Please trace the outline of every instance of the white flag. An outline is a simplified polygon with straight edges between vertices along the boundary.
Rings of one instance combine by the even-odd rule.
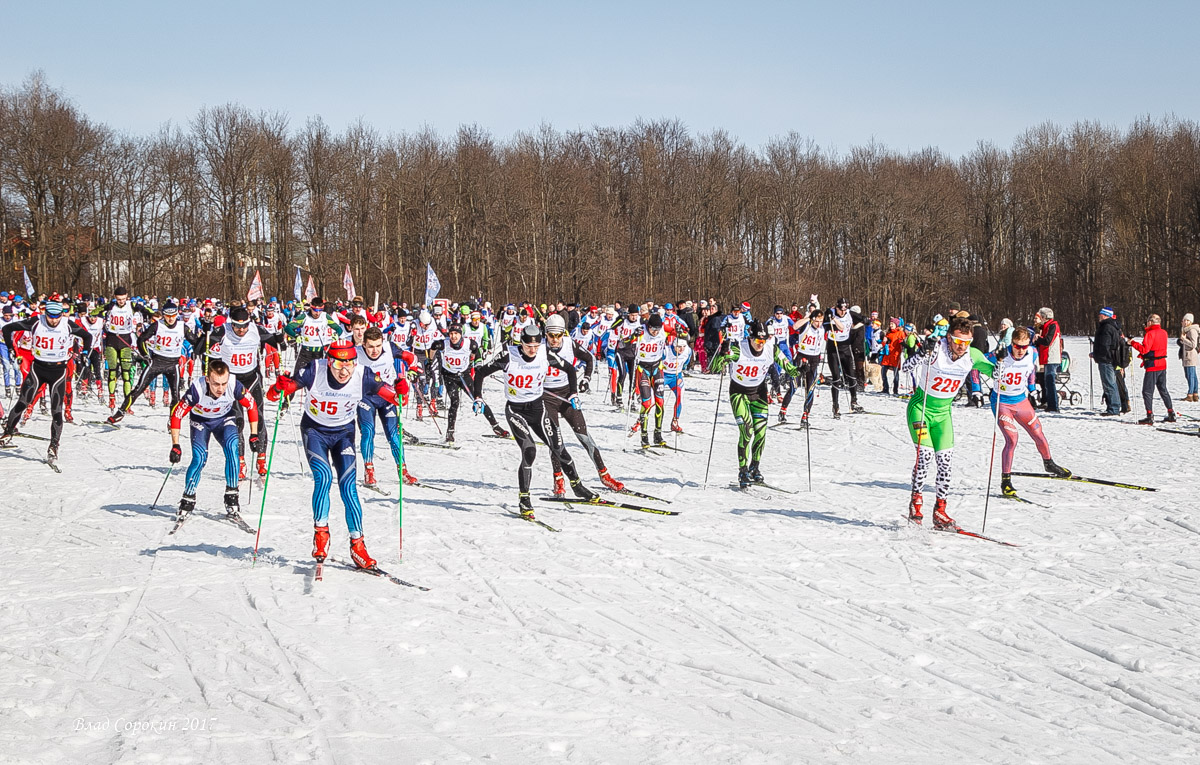
[[[440,290],[441,285],[431,265],[427,261],[427,283],[424,303],[429,306],[437,296]]]
[[[298,301],[302,300],[303,290],[303,285],[302,283],[300,267],[297,265],[294,283],[294,299]]]
[[[349,265],[347,263],[343,281],[343,287],[345,288],[347,296],[347,300],[352,300],[356,295],[354,284]]]
[[[305,291],[305,300],[311,300],[319,295],[314,283],[311,274],[308,278],[307,285]]]
[[[263,299],[264,295],[260,273],[257,269],[246,299],[249,301]]]
[[[25,287],[27,293],[27,297],[30,299],[34,298],[35,294],[35,289],[26,268],[23,266],[23,271]]]

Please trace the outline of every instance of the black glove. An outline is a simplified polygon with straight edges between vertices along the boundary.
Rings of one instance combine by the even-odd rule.
[[[917,346],[917,352],[919,356],[925,356],[933,352],[936,348],[940,339],[931,334]]]
[[[252,433],[249,437],[248,441],[251,452],[259,453],[260,449],[261,441],[258,433]]]
[[[181,460],[181,454],[182,456],[181,448],[178,444],[174,444],[171,448],[169,458],[170,464],[178,464]]]
[[[996,351],[996,357],[998,361],[1002,360],[1008,356],[1008,351],[1007,347],[1003,345],[999,345]]]
[[[581,392],[589,392],[589,377],[581,377],[578,381],[578,390]]]

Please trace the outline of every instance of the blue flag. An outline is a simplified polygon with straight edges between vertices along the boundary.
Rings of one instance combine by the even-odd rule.
[[[437,297],[441,287],[440,283],[431,265],[427,261],[427,280],[425,297],[424,304],[429,306],[436,297]]]
[[[24,281],[28,299],[33,299],[35,295],[35,288],[28,274],[27,269],[23,267]]]
[[[298,301],[302,300],[303,294],[303,287],[300,268],[297,265],[294,283],[294,299]]]

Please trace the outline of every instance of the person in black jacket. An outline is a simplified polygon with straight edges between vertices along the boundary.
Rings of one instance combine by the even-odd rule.
[[[1106,409],[1101,416],[1115,416],[1121,413],[1121,398],[1118,387],[1116,367],[1122,364],[1120,357],[1122,342],[1122,331],[1112,308],[1104,307],[1099,312],[1098,323],[1093,343],[1092,357],[1097,365],[1102,384]]]

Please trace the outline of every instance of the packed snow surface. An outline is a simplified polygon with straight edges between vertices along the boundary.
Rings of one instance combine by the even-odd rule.
[[[1200,761],[1200,520],[1195,509],[1197,439],[1131,424],[1140,414],[1140,371],[1130,381],[1135,414],[1109,421],[1089,410],[1085,339],[1071,340],[1083,404],[1043,418],[1056,461],[1080,474],[1157,486],[1157,494],[1031,478],[1014,479],[1019,493],[1038,506],[991,498],[985,532],[1020,548],[909,527],[904,519],[913,454],[900,400],[867,393],[861,403],[884,416],[850,415],[831,421],[829,390],[819,391],[811,435],[785,427],[770,429],[762,468],[769,482],[800,493],[732,490],[737,432],[716,376],[689,377],[679,452],[643,454],[622,433],[632,421],[596,392],[583,396],[585,413],[614,475],[636,490],[671,500],[676,518],[599,507],[538,504],[538,517],[562,530],[555,534],[515,518],[517,446],[511,441],[481,438],[487,424],[462,404],[457,451],[409,447],[408,466],[420,478],[453,494],[412,486],[404,491],[403,562],[398,561],[395,466],[377,435],[377,471],[391,498],[363,490],[366,542],[383,569],[432,589],[426,593],[329,564],[321,582],[313,579],[310,477],[301,472],[295,410],[279,422],[257,563],[251,561],[255,538],[220,520],[223,458],[215,443],[199,493],[199,515],[168,537],[186,463],[169,479],[157,510],[150,506],[167,472],[166,413],[139,403],[120,431],[94,425],[67,425],[59,476],[41,463],[45,442],[23,439],[0,456],[7,561],[0,579],[0,762],[639,763],[1069,763],[1192,762]],[[958,407],[953,412],[958,441],[950,512],[967,529],[982,530],[993,428],[990,411]],[[334,555],[349,559],[337,487],[330,516]],[[262,489],[243,482],[243,514],[256,526]],[[535,473],[534,495],[550,493],[549,461],[542,447]],[[1015,469],[1040,472],[1042,463],[1026,436]],[[585,454],[569,433],[567,440],[588,485],[600,487]],[[100,420],[106,413],[93,397],[76,405],[76,420]],[[439,438],[435,425],[406,415],[406,427],[428,441]],[[717,420],[711,475],[703,486],[715,405]],[[35,413],[26,432],[47,435],[49,419]],[[498,382],[488,380],[488,400],[502,407]],[[1180,394],[1182,376],[1172,364],[1172,390]]]

